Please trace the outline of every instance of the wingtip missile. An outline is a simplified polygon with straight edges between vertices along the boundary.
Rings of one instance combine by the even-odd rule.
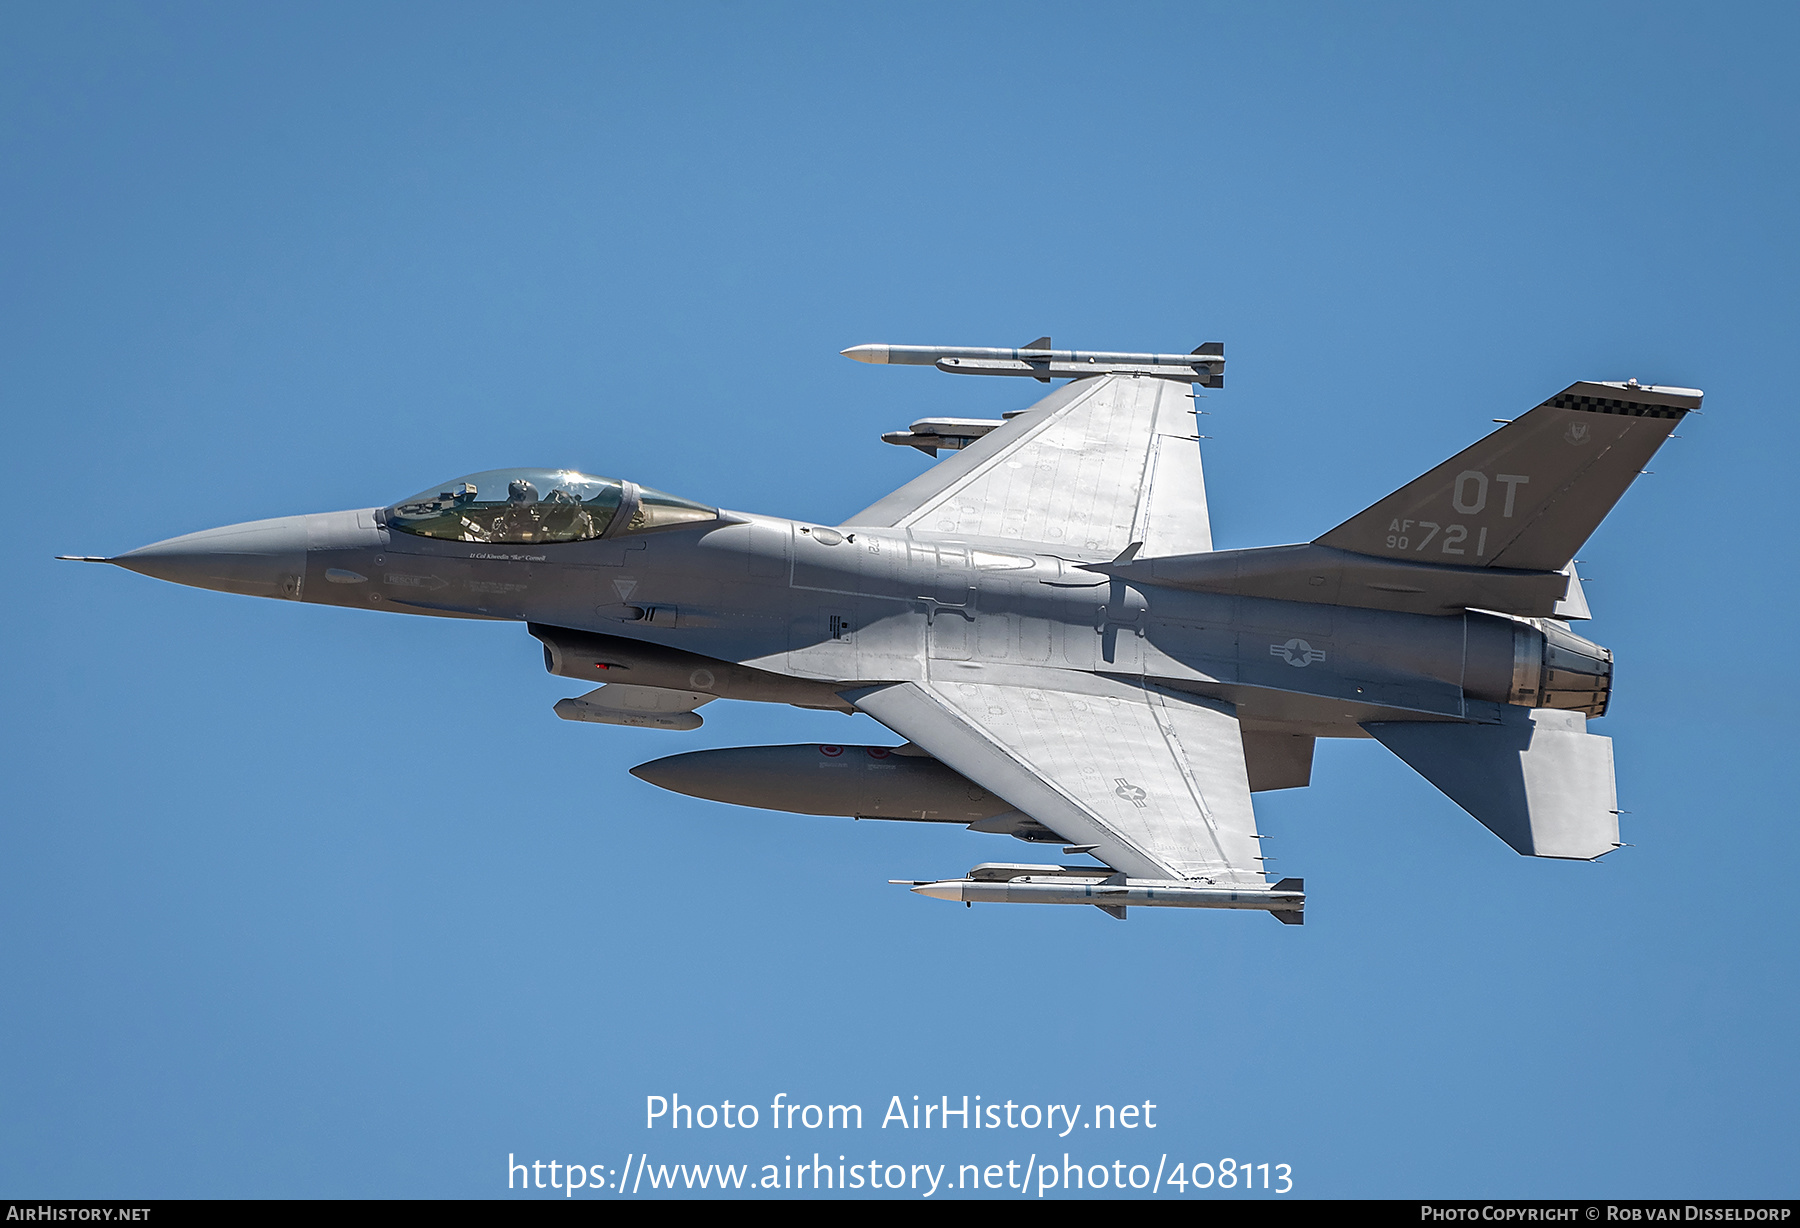
[[[961,881],[938,881],[932,882],[915,883],[909,888],[915,893],[933,898],[962,903],[963,898],[962,889],[964,885]]]
[[[947,373],[1020,376],[1046,381],[1055,378],[1085,378],[1108,374],[1146,375],[1197,383],[1207,387],[1223,387],[1223,343],[1208,342],[1189,354],[1065,351],[1048,348],[1048,336],[1022,348],[999,348],[865,344],[853,346],[839,352],[856,361],[874,364],[932,366]]]
[[[909,888],[913,893],[954,902],[1020,903],[1203,908],[1268,911],[1291,924],[1298,924],[1305,898],[1298,879],[1285,879],[1271,887],[1229,887],[1203,886],[1198,883],[1120,878],[1104,867],[978,866],[968,878],[916,883]]]

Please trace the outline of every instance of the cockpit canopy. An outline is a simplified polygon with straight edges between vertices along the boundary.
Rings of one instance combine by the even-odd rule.
[[[624,481],[567,470],[512,469],[481,472],[435,486],[386,510],[389,527],[415,535],[450,541],[514,544],[566,543],[649,531],[717,519],[717,509]]]

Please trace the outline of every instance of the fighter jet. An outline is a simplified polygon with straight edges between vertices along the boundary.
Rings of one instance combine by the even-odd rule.
[[[562,719],[680,731],[702,727],[701,706],[721,698],[871,715],[901,744],[734,747],[673,755],[632,769],[642,780],[698,798],[792,812],[952,824],[1060,847],[1067,862],[990,861],[952,878],[894,880],[925,896],[962,901],[1093,905],[1122,920],[1131,906],[1251,909],[1301,924],[1304,880],[1266,877],[1251,794],[1309,785],[1316,738],[1374,738],[1522,855],[1590,861],[1620,847],[1611,740],[1586,730],[1609,707],[1613,654],[1570,629],[1589,614],[1573,557],[1702,393],[1626,382],[1576,382],[1308,543],[1215,551],[1196,428],[1196,389],[1223,386],[1224,346],[1211,342],[1188,354],[1058,352],[1046,336],[1018,349],[866,345],[843,351],[856,361],[1067,383],[999,420],[931,416],[881,438],[942,458],[912,481],[836,526],[726,510],[617,479],[566,469],[497,470],[460,477],[383,507],[262,520],[194,533],[96,561],[182,584],[271,598],[411,614],[524,623],[554,674],[599,685],[554,705]]]

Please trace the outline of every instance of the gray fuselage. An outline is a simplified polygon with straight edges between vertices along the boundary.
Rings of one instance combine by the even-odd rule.
[[[729,512],[714,522],[603,540],[525,546],[445,541],[392,530],[380,508],[258,522],[175,539],[119,560],[138,571],[204,586],[319,603],[410,613],[526,622],[639,644],[638,664],[609,679],[848,710],[836,692],[860,685],[953,675],[963,661],[1013,673],[1023,685],[1052,671],[1087,671],[1148,680],[1235,703],[1247,729],[1358,738],[1362,722],[1399,719],[1490,720],[1515,685],[1521,635],[1538,635],[1518,619],[1474,612],[1435,616],[1193,591],[1107,577],[1082,567],[1097,560],[1041,544],[976,540],[894,529],[835,528]],[[262,543],[210,578],[174,573],[176,560],[228,549],[233,536]],[[731,685],[731,672],[706,668],[696,659],[734,666],[759,685]]]

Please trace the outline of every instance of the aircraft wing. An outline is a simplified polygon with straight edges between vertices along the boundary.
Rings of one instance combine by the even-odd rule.
[[[969,679],[903,683],[845,693],[856,707],[1074,844],[1091,845],[1093,856],[1134,879],[1193,880],[1222,887],[1265,888],[1238,720],[1229,705],[1093,676],[1067,677],[1068,690],[990,683],[972,670]]]
[[[1073,381],[846,522],[850,526],[905,528],[972,537],[1019,539],[1064,548],[1074,554],[1115,557],[1133,542],[1145,542],[1144,556],[1210,552],[1212,542],[1190,384],[1148,376],[1111,375]]]

